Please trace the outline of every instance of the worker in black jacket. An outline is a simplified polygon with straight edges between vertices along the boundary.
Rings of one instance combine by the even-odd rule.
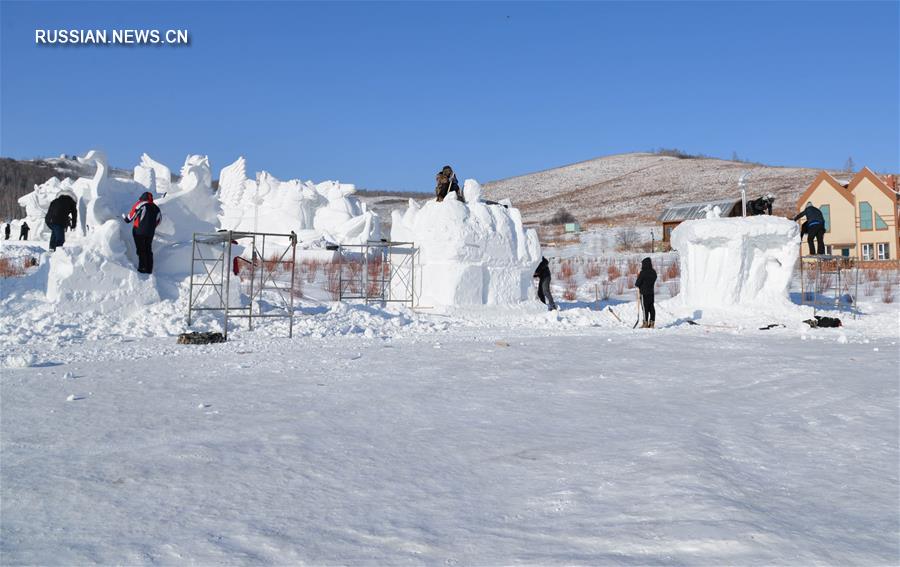
[[[24,220],[20,226],[20,233],[19,240],[28,240],[28,236],[30,229],[29,225]]]
[[[558,309],[553,298],[550,287],[551,277],[551,273],[548,260],[543,257],[532,277],[539,278],[538,295],[539,300],[547,306],[550,311]]]
[[[805,209],[798,214],[792,219],[796,221],[805,216],[807,220],[804,224],[808,240],[809,255],[825,255],[824,237],[825,231],[825,224],[824,217],[820,209],[808,203]]]
[[[69,189],[63,189],[60,193],[50,204],[47,212],[45,216],[45,222],[50,229],[51,235],[49,249],[52,253],[57,247],[62,247],[65,242],[65,228],[68,226],[74,229],[77,223],[77,212],[76,199],[74,193]]]
[[[653,269],[651,258],[648,257],[643,259],[641,269],[635,282],[635,287],[639,289],[644,315],[644,320],[641,328],[655,328],[655,314],[654,299],[655,283],[657,279],[657,272]]]

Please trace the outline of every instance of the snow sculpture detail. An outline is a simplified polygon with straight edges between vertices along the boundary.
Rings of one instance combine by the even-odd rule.
[[[449,198],[442,202],[428,201],[420,208],[412,199],[405,213],[394,211],[392,218],[392,241],[413,242],[419,249],[416,279],[416,294],[421,305],[441,307],[460,305],[487,305],[516,303],[529,299],[532,289],[532,275],[542,255],[536,231],[524,229],[520,212],[508,204],[488,205],[480,201],[480,187],[475,180],[466,180],[464,188],[468,204]]]
[[[255,181],[247,178],[245,158],[241,158],[221,170],[219,181],[219,198],[222,204],[221,226],[226,229],[242,231],[289,233],[294,230],[302,241],[314,241],[323,238],[330,242],[342,244],[357,244],[381,237],[379,219],[354,197],[355,186],[329,181],[317,184],[297,180],[281,181],[265,171],[258,173]]]
[[[788,288],[793,270],[799,255],[799,229],[796,223],[784,218],[769,216],[756,216],[743,218],[713,218],[683,222],[671,233],[671,247],[679,252],[681,277],[679,297],[686,307],[711,307],[783,305],[788,303]]]

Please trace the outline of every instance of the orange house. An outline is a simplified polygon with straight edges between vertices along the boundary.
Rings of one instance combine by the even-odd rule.
[[[823,170],[796,202],[798,212],[811,203],[821,210],[825,219],[826,231],[825,235],[826,253],[851,257],[866,261],[875,260],[897,260],[900,246],[900,234],[898,228],[900,213],[900,195],[881,178],[867,168],[863,168],[846,184],[842,184]]]

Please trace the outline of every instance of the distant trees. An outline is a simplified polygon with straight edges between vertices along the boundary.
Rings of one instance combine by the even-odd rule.
[[[736,151],[733,151],[732,154],[731,161],[737,162],[740,161],[739,157]]]
[[[24,215],[24,210],[18,204],[17,199],[34,190],[34,185],[43,183],[52,177],[65,178],[57,170],[48,164],[38,161],[34,162],[20,161],[8,158],[0,158],[0,220],[17,218]]]
[[[564,207],[557,210],[551,217],[546,220],[543,224],[550,225],[555,225],[571,223],[576,223],[577,221],[575,217],[568,211]]]
[[[680,159],[700,159],[710,157],[703,154],[691,154],[683,151],[677,148],[659,148],[651,152],[659,155],[673,157]]]

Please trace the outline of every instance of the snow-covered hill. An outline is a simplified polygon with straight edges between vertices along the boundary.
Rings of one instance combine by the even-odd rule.
[[[775,213],[784,213],[793,208],[795,201],[818,174],[818,169],[794,167],[779,167],[709,158],[681,158],[650,153],[630,153],[603,157],[534,173],[491,182],[484,185],[486,197],[496,200],[509,197],[524,214],[526,222],[542,222],[564,207],[584,224],[590,222],[617,225],[624,225],[655,220],[664,208],[672,203],[701,201],[740,196],[738,181],[742,174],[750,172],[747,181],[748,199],[770,193],[776,196]],[[849,176],[844,172],[831,171],[839,179]]]

